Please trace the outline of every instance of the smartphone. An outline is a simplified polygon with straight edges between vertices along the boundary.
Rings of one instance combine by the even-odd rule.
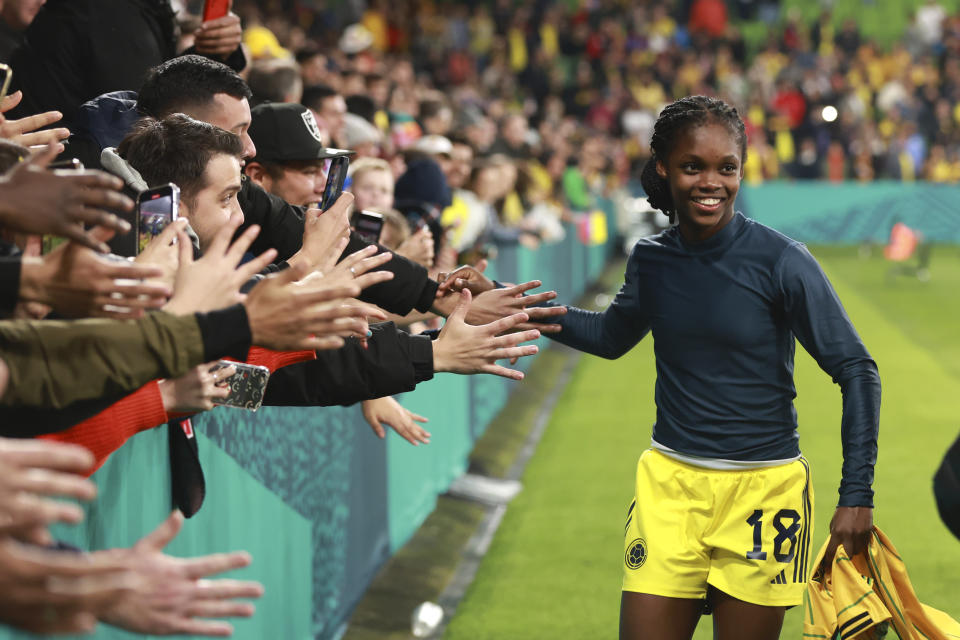
[[[13,73],[11,68],[6,64],[0,63],[0,100],[2,100],[7,94]]]
[[[324,189],[322,200],[319,208],[323,211],[328,210],[341,195],[349,166],[349,157],[344,151],[344,155],[338,155],[328,159],[329,164],[326,173],[326,183]]]
[[[204,6],[203,17],[204,22],[217,19],[226,16],[230,8],[230,0],[205,0]]]
[[[140,193],[137,200],[137,213],[136,217],[138,242],[137,247],[137,253],[143,250],[151,240],[162,232],[164,228],[178,217],[180,190],[173,182],[162,186],[151,188]]]
[[[72,170],[79,171],[85,168],[82,162],[76,158],[72,158],[66,160],[56,161],[49,164],[47,168],[50,170]]]
[[[227,397],[215,400],[214,403],[220,405],[246,409],[256,411],[262,404],[270,373],[267,367],[232,361],[220,360],[211,368],[211,372],[227,368],[232,366],[236,368],[236,373],[221,382],[229,387],[230,391]]]
[[[372,211],[362,210],[357,216],[355,222],[355,228],[358,235],[369,243],[378,243],[384,222],[383,215]]]

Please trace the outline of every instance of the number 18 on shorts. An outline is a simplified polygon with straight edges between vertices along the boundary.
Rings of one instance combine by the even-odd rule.
[[[675,460],[653,449],[643,452],[637,466],[636,495],[628,510],[625,529],[623,590],[678,598],[703,599],[710,585],[740,600],[767,606],[791,606],[801,604],[806,582],[812,527],[813,494],[808,463],[804,458],[778,466],[744,470],[716,470],[689,465]]]

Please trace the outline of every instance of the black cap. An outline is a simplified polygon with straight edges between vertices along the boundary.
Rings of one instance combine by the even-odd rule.
[[[272,161],[276,162],[297,161],[306,161],[333,157],[344,154],[343,150],[323,147],[320,131],[313,114],[310,109],[300,104],[288,103],[264,103],[252,109],[252,118],[249,134],[258,152],[253,161]]]

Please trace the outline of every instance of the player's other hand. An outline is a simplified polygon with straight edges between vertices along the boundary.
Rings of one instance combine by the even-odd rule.
[[[869,507],[837,507],[830,524],[830,540],[824,558],[824,563],[828,566],[832,561],[838,545],[842,544],[850,558],[866,550],[873,527],[873,509]]]

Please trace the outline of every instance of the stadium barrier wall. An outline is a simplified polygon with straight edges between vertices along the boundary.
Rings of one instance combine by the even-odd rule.
[[[960,244],[960,186],[925,183],[906,183],[895,181],[878,181],[873,183],[773,182],[755,186],[743,186],[737,204],[745,214],[797,240],[810,244],[855,245],[866,243],[886,244],[893,224],[899,221],[922,233],[926,241],[937,244]]]
[[[465,471],[473,444],[505,403],[514,383],[498,377],[443,374],[398,398],[406,408],[430,418],[431,445],[413,447],[389,429],[386,441],[376,438],[357,407],[302,408],[263,407],[255,414],[223,406],[193,419],[207,490],[202,510],[188,521],[167,552],[184,557],[237,549],[249,550],[254,559],[251,567],[234,573],[232,577],[260,580],[266,588],[253,619],[234,621],[237,639],[283,638],[289,640],[335,638],[381,565],[414,534],[454,479]],[[55,537],[83,549],[128,548],[170,514],[171,500],[167,426],[136,435],[92,477],[101,488],[100,496],[86,507],[86,520],[77,527],[55,526]],[[541,279],[545,289],[557,289],[562,301],[574,301],[601,272],[614,247],[613,232],[602,245],[583,245],[571,225],[563,241],[532,251],[521,248],[502,248],[486,273],[505,283]],[[139,637],[101,624],[94,638],[125,639]],[[614,228],[613,203],[601,203],[610,230]],[[33,637],[0,628],[0,639]]]

